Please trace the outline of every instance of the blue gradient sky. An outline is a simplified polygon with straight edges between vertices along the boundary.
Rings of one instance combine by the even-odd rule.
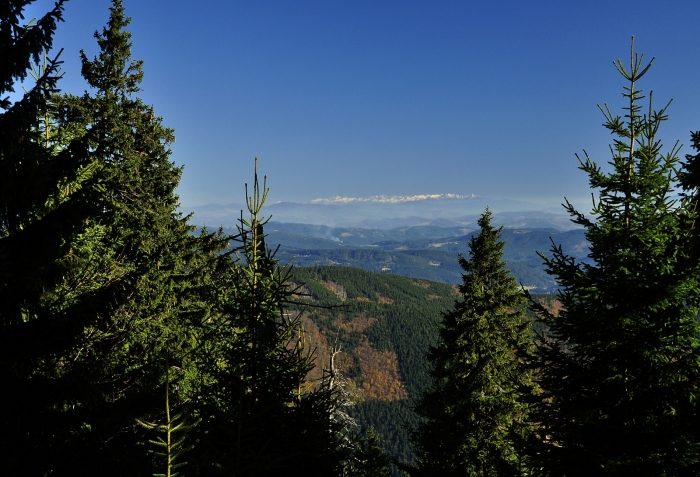
[[[179,192],[183,205],[243,202],[243,182],[250,182],[254,156],[260,158],[260,172],[267,175],[271,201],[307,201],[322,197],[449,193],[529,200],[556,207],[564,196],[576,199],[590,196],[586,176],[577,169],[575,154],[585,148],[600,163],[608,161],[610,136],[601,126],[603,119],[595,104],[606,102],[621,113],[623,81],[611,63],[620,56],[628,63],[631,34],[636,36],[636,50],[656,59],[654,66],[638,87],[654,91],[655,105],[674,99],[662,137],[667,146],[678,140],[689,145],[689,130],[700,129],[700,27],[700,1],[395,1],[346,1],[123,0],[132,19],[133,57],[146,61],[142,96],[177,134],[172,159],[186,168]],[[107,21],[109,0],[69,0],[54,46],[65,48],[63,90],[79,94],[86,88],[79,75],[78,49],[84,48],[90,57],[98,51],[92,33]],[[39,0],[37,8],[53,2]]]

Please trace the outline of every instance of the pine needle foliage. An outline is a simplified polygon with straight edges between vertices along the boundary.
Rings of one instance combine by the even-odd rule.
[[[607,105],[601,108],[607,129],[614,135],[608,172],[587,156],[578,160],[598,196],[591,211],[595,219],[587,218],[566,201],[565,207],[574,222],[584,227],[590,246],[589,261],[577,262],[556,245],[548,258],[543,256],[547,272],[557,278],[563,310],[556,316],[532,301],[533,308],[550,331],[539,338],[536,353],[542,390],[534,420],[541,423],[539,448],[534,452],[543,475],[654,476],[696,475],[700,470],[700,412],[697,396],[700,373],[700,325],[697,320],[700,272],[691,244],[696,214],[688,199],[675,197],[679,186],[677,145],[664,154],[657,133],[666,116],[668,104],[659,110],[653,109],[651,92],[646,100],[636,84],[652,66],[634,51],[634,38],[628,67],[619,59],[613,64],[626,81],[623,94],[627,103],[622,117],[613,114]]]
[[[200,475],[245,475],[268,476],[287,475],[322,476],[341,475],[354,462],[353,472],[364,468],[365,463],[356,459],[363,451],[353,432],[352,420],[347,413],[350,396],[345,392],[342,377],[332,361],[319,382],[308,381],[309,371],[316,365],[314,351],[310,347],[300,320],[300,312],[291,310],[289,305],[298,304],[298,287],[292,284],[291,266],[281,265],[265,242],[264,228],[269,220],[261,215],[268,191],[265,180],[261,184],[257,178],[257,159],[252,190],[246,186],[247,217],[241,219],[230,259],[217,287],[216,310],[204,323],[196,353],[199,371],[199,387],[193,391],[202,421],[195,431],[198,442],[194,452],[198,457],[197,468]],[[376,455],[372,455],[371,468],[377,467]]]
[[[200,386],[196,393],[199,398],[203,422],[201,426],[200,469],[204,474],[273,475],[292,467],[300,440],[294,438],[294,418],[298,410],[299,393],[306,375],[313,365],[311,355],[300,344],[301,325],[295,315],[286,311],[287,303],[293,300],[295,290],[289,286],[289,267],[281,266],[265,243],[264,227],[267,221],[261,214],[268,192],[266,185],[258,183],[257,160],[252,192],[246,187],[246,200],[249,216],[241,219],[233,251],[218,284],[217,309],[203,325],[202,339],[197,350],[198,368],[202,370]]]
[[[502,261],[504,242],[499,240],[501,231],[491,225],[491,213],[487,209],[478,221],[479,233],[471,239],[469,259],[460,256],[459,262],[463,270],[463,282],[458,289],[463,297],[455,302],[454,309],[444,314],[437,345],[430,348],[428,358],[432,365],[432,385],[424,392],[414,411],[424,420],[413,433],[412,438],[418,459],[417,469],[410,471],[411,475],[474,476],[514,476],[527,475],[525,461],[518,448],[528,434],[528,407],[521,400],[522,393],[533,392],[529,374],[519,353],[526,353],[531,342],[529,323],[524,318],[524,297]]]
[[[683,163],[679,174],[679,178],[682,188],[689,197],[694,207],[697,208],[697,203],[700,198],[700,131],[691,132],[691,141],[692,147],[696,152],[696,154],[685,154],[686,162]]]
[[[194,288],[200,238],[191,234],[193,228],[178,211],[179,200],[175,192],[183,170],[170,161],[171,145],[175,139],[173,130],[164,126],[152,107],[143,103],[139,96],[144,63],[131,57],[131,35],[127,29],[129,22],[122,0],[113,0],[106,25],[94,35],[98,48],[97,56],[90,58],[81,50],[82,75],[90,89],[80,96],[64,95],[57,100],[58,126],[86,146],[97,167],[96,174],[100,213],[86,221],[86,231],[73,246],[71,259],[76,273],[68,275],[67,292],[71,295],[76,283],[99,290],[109,290],[96,321],[83,331],[90,338],[77,364],[80,375],[89,385],[89,394],[80,398],[79,412],[82,420],[90,425],[89,437],[82,443],[83,465],[104,469],[103,474],[125,475],[148,463],[136,459],[143,454],[137,446],[141,438],[138,428],[134,426],[135,418],[156,414],[161,400],[153,391],[161,386],[163,364],[169,356],[185,355],[193,344],[188,340],[201,303]]]
[[[139,419],[135,420],[146,429],[157,431],[159,435],[154,439],[148,441],[154,448],[149,450],[155,455],[164,459],[166,472],[153,474],[156,477],[178,477],[180,472],[173,472],[188,464],[184,461],[179,461],[182,455],[192,450],[194,446],[185,446],[188,432],[200,421],[189,423],[187,419],[187,411],[183,409],[172,416],[172,408],[170,402],[170,368],[166,369],[165,402],[165,422],[160,424]]]
[[[94,325],[103,290],[89,287],[67,288],[66,277],[75,275],[70,253],[86,231],[86,221],[98,214],[100,201],[95,186],[95,164],[83,142],[68,138],[57,148],[54,136],[48,139],[41,125],[53,112],[60,76],[58,55],[51,52],[53,34],[62,17],[65,2],[60,0],[40,19],[24,23],[23,11],[32,0],[7,0],[0,8],[0,367],[4,389],[4,402],[12,412],[3,413],[1,451],[4,472],[10,475],[46,475],[73,457],[66,449],[80,440],[85,432],[84,421],[76,415],[77,398],[88,386],[76,370],[75,358],[84,348],[86,327]],[[35,72],[34,82],[24,83],[27,89],[16,101],[6,93],[17,92],[20,82]]]

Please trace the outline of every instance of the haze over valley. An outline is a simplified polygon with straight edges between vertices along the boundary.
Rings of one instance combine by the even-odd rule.
[[[535,210],[536,205],[525,201],[497,200],[474,196],[460,196],[452,194],[433,194],[417,196],[380,196],[365,198],[342,198],[320,199],[307,203],[282,202],[265,206],[262,214],[272,220],[265,228],[267,245],[274,249],[280,245],[276,256],[284,263],[290,262],[297,267],[330,266],[354,267],[378,273],[388,273],[455,284],[462,281],[462,271],[458,262],[459,254],[468,255],[468,242],[477,229],[477,220],[487,206],[494,212],[493,223],[504,228],[502,235],[505,244],[504,261],[521,285],[538,293],[550,293],[557,289],[556,282],[544,271],[538,251],[547,254],[552,246],[552,240],[578,259],[586,260],[588,249],[583,230],[572,223],[567,214]],[[190,222],[212,228],[223,226],[226,232],[235,233],[244,205],[234,203],[225,205],[212,204],[183,210],[194,214]]]
[[[558,204],[547,206],[524,200],[497,199],[473,195],[463,196],[452,194],[428,194],[409,196],[377,196],[364,198],[348,197],[338,197],[313,200],[309,202],[279,202],[265,205],[264,215],[277,222],[314,224],[335,227],[364,227],[386,229],[422,225],[449,227],[474,227],[479,216],[488,207],[494,214],[494,223],[508,227],[539,227],[569,230],[576,227]],[[223,226],[234,227],[240,217],[241,210],[247,210],[243,203],[211,204],[199,206],[181,206],[183,213],[193,213],[192,223],[214,227]]]

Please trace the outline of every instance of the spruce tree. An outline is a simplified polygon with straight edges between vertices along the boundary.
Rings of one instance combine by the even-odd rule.
[[[331,368],[319,383],[308,382],[308,373],[315,366],[313,350],[309,349],[297,312],[290,312],[289,305],[295,302],[296,288],[291,285],[291,268],[280,263],[265,242],[264,228],[268,221],[261,215],[268,188],[259,184],[256,170],[251,196],[247,194],[248,218],[241,218],[227,273],[215,287],[218,297],[213,297],[219,307],[210,317],[200,335],[202,339],[197,350],[200,387],[194,390],[202,422],[198,427],[198,445],[194,451],[199,457],[198,468],[201,475],[249,475],[266,476],[289,475],[320,476],[341,475],[354,456],[364,451],[359,444],[348,440],[344,400],[338,374]],[[372,455],[372,465],[377,466],[376,456]]]
[[[635,51],[633,42],[628,69],[620,59],[614,65],[627,82],[623,94],[627,102],[624,117],[613,115],[607,105],[601,109],[606,119],[605,126],[616,137],[611,148],[612,158],[606,171],[588,157],[579,160],[581,169],[588,174],[591,187],[599,192],[590,219],[575,209],[567,200],[565,206],[574,222],[584,227],[590,247],[589,260],[578,262],[554,245],[549,258],[545,258],[547,272],[556,277],[560,287],[559,298],[564,306],[558,317],[533,303],[549,332],[539,338],[536,353],[542,391],[534,420],[541,423],[539,448],[534,451],[543,475],[656,476],[696,475],[700,470],[700,412],[697,399],[697,384],[700,379],[700,325],[697,321],[700,271],[691,244],[697,216],[688,199],[675,197],[679,187],[677,146],[664,154],[657,133],[669,106],[654,111],[651,92],[642,111],[642,95],[636,84],[650,68]]]
[[[4,414],[3,443],[4,469],[13,474],[93,475],[97,468],[102,475],[129,475],[147,468],[147,455],[138,444],[146,439],[135,418],[150,419],[159,413],[161,388],[165,386],[164,364],[173,358],[193,376],[188,354],[197,325],[206,316],[205,289],[213,279],[205,276],[216,261],[200,252],[217,249],[223,237],[191,236],[192,229],[177,211],[178,199],[174,192],[182,171],[169,160],[173,131],[164,127],[152,109],[137,98],[143,63],[130,59],[130,36],[122,2],[114,0],[108,25],[97,38],[101,54],[91,61],[82,53],[82,74],[95,93],[79,97],[56,94],[57,61],[49,60],[34,86],[15,104],[3,101],[4,112],[0,117],[0,313],[2,320],[0,358],[13,412]],[[10,88],[51,44],[50,36],[62,14],[62,1],[33,27],[23,28],[18,24],[24,2],[12,2],[9,9],[0,9],[4,92]]]
[[[79,140],[67,140],[57,147],[53,139],[48,140],[40,125],[54,110],[52,99],[57,92],[59,60],[54,54],[37,70],[36,82],[14,103],[5,94],[17,90],[18,82],[26,78],[33,65],[41,65],[41,54],[51,49],[53,34],[65,8],[61,0],[39,20],[23,26],[23,9],[32,2],[25,0],[8,0],[0,9],[0,324],[0,366],[7,412],[3,412],[1,452],[4,472],[13,475],[45,475],[71,457],[67,450],[85,431],[85,423],[75,412],[79,394],[88,387],[75,367],[75,357],[84,352],[85,328],[93,324],[105,291],[94,287],[69,287],[65,278],[75,273],[72,255],[75,245],[87,231],[86,221],[100,212],[100,204],[94,176],[95,165],[85,144]]]
[[[505,242],[499,241],[501,230],[491,226],[491,213],[487,210],[478,221],[480,232],[469,241],[469,259],[459,256],[459,262],[463,270],[463,282],[460,286],[461,299],[456,301],[454,309],[444,315],[437,345],[430,348],[428,358],[432,365],[432,385],[422,395],[415,409],[423,421],[413,433],[412,440],[417,453],[418,468],[411,471],[411,475],[474,476],[526,476],[524,459],[518,450],[529,429],[527,406],[521,402],[521,394],[531,391],[530,375],[518,353],[526,353],[531,340],[529,324],[524,317],[524,298],[502,259]]]
[[[186,466],[187,462],[182,460],[183,455],[192,450],[193,446],[186,446],[187,434],[198,422],[189,422],[187,418],[187,409],[183,408],[174,413],[175,407],[171,401],[171,391],[172,384],[170,376],[171,372],[168,365],[165,371],[166,375],[165,396],[165,415],[157,422],[150,422],[136,419],[137,423],[149,430],[159,433],[148,440],[151,447],[150,451],[160,459],[154,467],[165,472],[153,474],[154,477],[177,477],[181,474],[176,470]]]
[[[291,345],[297,334],[298,323],[285,313],[285,303],[292,299],[293,293],[287,283],[289,270],[279,265],[265,244],[263,228],[266,222],[260,214],[268,192],[263,183],[262,191],[258,182],[256,161],[256,171],[251,197],[246,190],[249,219],[241,217],[233,255],[226,267],[225,282],[217,285],[219,310],[211,316],[197,352],[202,376],[201,388],[196,390],[204,419],[200,429],[200,472],[204,475],[223,473],[234,475],[274,475],[286,468],[293,460],[281,444],[284,440],[284,425],[299,387],[312,364]]]
[[[74,249],[74,259],[83,274],[89,276],[92,286],[111,290],[107,307],[84,333],[90,337],[86,352],[76,365],[91,389],[90,399],[80,405],[81,418],[90,426],[89,438],[82,442],[83,465],[93,465],[115,475],[135,472],[145,464],[136,457],[145,455],[137,445],[143,438],[141,427],[134,425],[136,417],[145,420],[158,413],[161,406],[159,389],[165,385],[163,370],[166,362],[178,361],[179,367],[188,368],[193,336],[207,309],[196,283],[204,265],[201,253],[205,238],[192,235],[193,228],[177,210],[179,202],[175,191],[183,171],[170,161],[170,144],[175,140],[173,131],[164,126],[152,107],[145,104],[137,96],[143,76],[143,62],[131,59],[131,35],[126,29],[129,23],[121,0],[113,0],[107,25],[95,35],[99,48],[99,54],[91,60],[81,51],[82,74],[92,91],[79,96],[66,95],[58,99],[58,125],[83,142],[97,165],[98,188],[101,192],[100,214],[87,221],[87,231]],[[187,388],[185,382],[178,389]]]
[[[691,138],[692,146],[696,153],[695,155],[689,154],[685,155],[686,162],[683,163],[679,174],[679,178],[682,188],[689,196],[694,205],[700,198],[700,131],[691,132]]]

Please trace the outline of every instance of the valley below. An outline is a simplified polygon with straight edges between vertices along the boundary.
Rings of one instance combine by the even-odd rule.
[[[265,242],[280,263],[292,266],[292,286],[297,287],[300,295],[290,311],[303,322],[307,345],[314,353],[316,366],[309,376],[309,385],[313,386],[331,366],[331,357],[335,351],[335,365],[346,381],[345,388],[353,403],[348,412],[356,419],[358,433],[374,427],[381,439],[381,445],[393,458],[408,464],[415,459],[409,443],[410,431],[418,422],[412,406],[430,382],[430,366],[426,358],[427,350],[437,342],[439,324],[444,313],[450,310],[460,297],[457,287],[462,281],[462,271],[457,258],[469,255],[468,243],[476,232],[477,215],[449,219],[412,217],[386,218],[375,226],[341,225],[271,221],[264,226]],[[570,227],[559,229],[552,225],[566,225],[567,216],[537,212],[503,212],[494,215],[494,222],[503,226],[501,237],[505,244],[503,260],[517,281],[545,306],[555,313],[560,305],[555,298],[557,283],[544,271],[541,253],[547,256],[554,244],[578,260],[585,261],[589,250],[583,229]],[[223,228],[226,233],[235,234],[237,230],[227,222]]]
[[[386,273],[453,284],[461,283],[461,269],[458,262],[458,255],[468,255],[468,242],[475,230],[467,225],[444,227],[429,225],[415,225],[387,229],[348,227],[331,227],[318,225],[271,222],[265,228],[267,244],[272,248],[279,246],[276,257],[283,263],[290,263],[298,267],[321,266],[342,266],[359,268],[378,273]],[[535,293],[550,293],[556,290],[556,282],[544,272],[543,259],[537,253],[548,254],[553,244],[561,245],[564,250],[577,259],[585,260],[588,253],[588,246],[582,229],[560,230],[552,228],[522,227],[504,227],[502,237],[505,242],[504,261],[518,282]]]

